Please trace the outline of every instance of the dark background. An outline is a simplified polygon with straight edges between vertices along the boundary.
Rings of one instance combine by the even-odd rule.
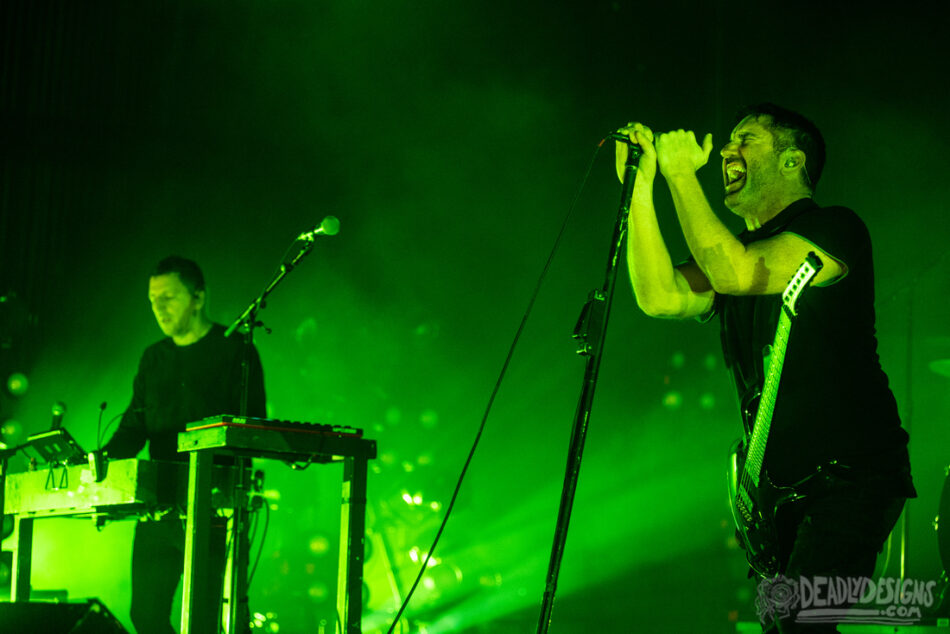
[[[262,317],[272,334],[258,333],[272,417],[359,426],[381,446],[370,485],[369,631],[385,620],[414,577],[413,548],[428,549],[534,285],[576,193],[579,200],[504,383],[433,568],[408,612],[406,632],[529,631],[537,619],[573,413],[583,370],[569,335],[589,290],[600,286],[619,193],[609,144],[583,179],[599,139],[628,120],[713,134],[717,150],[730,133],[732,112],[741,105],[771,100],[802,112],[822,129],[830,150],[817,201],[851,206],[864,218],[875,240],[881,353],[908,427],[919,498],[908,504],[904,574],[934,580],[940,571],[933,527],[948,457],[948,385],[934,361],[950,358],[950,333],[946,328],[948,156],[946,20],[906,7],[878,15],[831,5],[594,2],[325,2],[4,2],[0,11],[2,162],[0,169],[0,277],[3,379],[22,371],[30,382],[25,394],[0,396],[4,443],[48,427],[52,402],[67,403],[66,424],[86,447],[95,445],[98,405],[107,401],[106,422],[126,406],[141,349],[160,336],[146,303],[147,275],[158,259],[174,252],[200,261],[208,278],[213,318],[229,324],[263,287],[296,235],[332,213],[341,222],[272,296]],[[654,321],[639,313],[623,276],[618,288],[555,610],[556,631],[730,632],[738,620],[754,620],[751,589],[733,542],[722,483],[726,449],[738,430],[734,401],[719,355],[717,326]],[[281,465],[265,465],[274,513],[252,592],[252,606],[287,631],[332,631],[338,470],[291,472]],[[101,533],[73,520],[39,522],[33,585],[101,598],[127,620],[129,523],[111,524]],[[674,259],[686,255],[664,185],[657,186],[657,205]],[[716,155],[701,176],[711,202],[722,211]],[[898,534],[878,566],[883,576],[902,574]]]

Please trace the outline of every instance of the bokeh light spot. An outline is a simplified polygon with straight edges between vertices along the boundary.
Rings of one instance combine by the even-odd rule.
[[[678,369],[684,367],[685,363],[685,354],[679,351],[677,351],[671,356],[670,363],[673,368]]]
[[[401,422],[402,418],[402,412],[398,407],[392,406],[387,409],[385,413],[385,422],[390,425],[397,425]]]
[[[431,429],[437,426],[439,418],[438,413],[431,409],[425,409],[420,415],[420,423],[424,429]]]
[[[29,382],[25,374],[19,372],[15,372],[9,376],[7,383],[7,388],[10,394],[14,396],[21,396],[27,392],[29,388]]]
[[[318,535],[310,539],[309,547],[311,552],[316,555],[324,555],[330,550],[330,543],[326,536]]]
[[[677,409],[681,407],[683,400],[681,393],[677,391],[670,391],[665,394],[663,398],[663,405],[668,409]]]
[[[327,586],[321,583],[311,585],[308,589],[308,596],[316,602],[321,602],[326,600],[329,594]]]
[[[298,343],[304,343],[316,336],[318,329],[316,319],[312,317],[309,317],[301,322],[298,326],[295,332],[295,338]]]
[[[14,419],[7,419],[0,427],[0,434],[7,445],[15,445],[17,440],[22,433],[22,426],[20,422]]]

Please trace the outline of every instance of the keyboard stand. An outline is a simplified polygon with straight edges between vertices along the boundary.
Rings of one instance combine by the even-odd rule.
[[[207,612],[216,609],[218,598],[204,596],[205,588],[194,580],[205,578],[210,564],[208,560],[211,513],[210,469],[216,454],[232,455],[241,458],[265,458],[296,462],[316,463],[343,462],[340,559],[337,593],[337,612],[342,621],[341,630],[344,634],[361,634],[361,626],[367,472],[368,460],[376,457],[376,441],[362,438],[361,433],[322,431],[310,431],[305,428],[284,429],[244,424],[227,419],[217,423],[204,421],[179,435],[178,450],[189,453],[189,486],[185,544],[181,634],[202,634],[199,625],[214,617]],[[247,558],[239,556],[241,538],[234,534],[229,555],[232,582],[229,597],[229,618],[226,624],[226,634],[243,634],[248,626],[238,624],[238,602],[246,599]],[[234,512],[247,513],[247,485],[237,484],[235,494]],[[238,481],[247,483],[246,472]]]

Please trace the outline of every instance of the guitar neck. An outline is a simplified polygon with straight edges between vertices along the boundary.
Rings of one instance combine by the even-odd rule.
[[[752,434],[747,453],[745,471],[757,487],[760,476],[773,413],[791,329],[791,318],[787,309],[783,306],[781,311],[774,341],[772,347],[761,396],[759,402]]]

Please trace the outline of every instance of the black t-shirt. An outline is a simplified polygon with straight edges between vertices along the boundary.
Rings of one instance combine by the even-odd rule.
[[[206,335],[193,344],[178,347],[171,338],[163,339],[144,350],[134,382],[132,400],[115,434],[105,447],[111,459],[131,458],[138,454],[148,440],[151,459],[159,460],[186,461],[187,455],[177,453],[177,433],[184,431],[187,423],[220,414],[239,414],[241,402],[242,364],[246,352],[249,365],[248,416],[264,417],[266,413],[263,375],[258,352],[254,346],[247,347],[240,336],[224,338],[225,327],[216,323]]]
[[[789,485],[814,472],[818,466],[834,461],[892,484],[895,494],[914,496],[910,482],[906,432],[901,428],[897,405],[879,361],[875,331],[874,284],[871,243],[866,226],[852,210],[842,207],[819,208],[810,198],[797,201],[755,231],[743,231],[737,238],[745,245],[784,232],[794,233],[846,265],[846,275],[828,285],[807,287],[797,305],[798,316],[793,321],[764,460],[765,468],[775,483]],[[718,295],[714,306],[720,317],[724,357],[734,376],[740,399],[761,389],[764,372],[763,354],[774,341],[781,301],[781,295],[748,296]]]

